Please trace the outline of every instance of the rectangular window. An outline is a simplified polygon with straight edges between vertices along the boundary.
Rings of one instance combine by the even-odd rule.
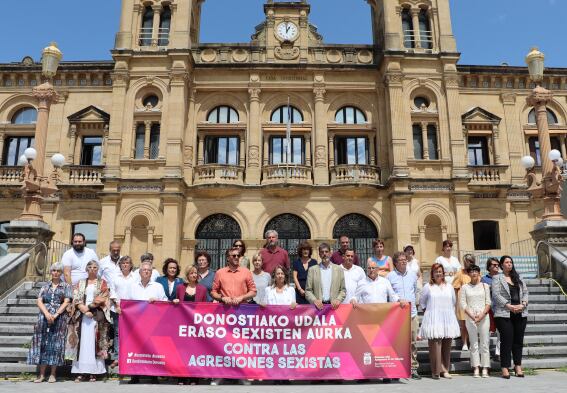
[[[486,137],[468,137],[468,161],[470,166],[476,166],[489,165],[487,139]]]
[[[150,135],[149,148],[149,158],[152,159],[157,159],[159,154],[160,131],[160,124],[158,123],[153,123],[151,127]]]
[[[541,160],[540,147],[538,137],[530,137],[528,140],[530,155],[535,161],[537,166],[541,166]],[[551,149],[555,149],[561,151],[561,145],[559,137],[555,136],[550,137]]]
[[[417,124],[415,124],[412,129],[413,135],[414,157],[416,159],[420,159],[420,160],[424,158],[424,152],[421,126]]]
[[[102,137],[84,137],[83,142],[81,154],[81,158],[80,165],[102,165]]]
[[[438,148],[437,134],[437,130],[435,125],[431,124],[427,126],[427,137],[428,149],[429,159],[431,160],[435,160],[439,159]]]
[[[496,221],[474,221],[473,224],[473,230],[474,242],[475,250],[493,250],[500,249],[499,227],[499,223]]]
[[[137,159],[142,159],[144,158],[145,136],[145,125],[142,123],[137,126],[136,130],[135,147],[135,154],[134,158]]]
[[[335,153],[337,165],[368,165],[368,139],[365,137],[336,137],[335,142],[336,151]]]
[[[237,165],[239,162],[239,137],[205,137],[205,164]]]
[[[287,154],[287,138],[282,136],[272,136],[270,139],[270,164],[274,165],[287,163],[299,165],[303,165],[305,161],[305,152],[303,137],[291,137],[291,146],[290,159],[286,160]]]
[[[3,155],[2,165],[11,166],[17,166],[19,157],[24,154],[25,149],[29,147],[34,147],[34,137],[8,137],[5,141],[5,145]]]

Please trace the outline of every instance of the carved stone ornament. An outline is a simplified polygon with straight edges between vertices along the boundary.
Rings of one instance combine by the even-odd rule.
[[[275,50],[275,55],[278,59],[285,60],[293,60],[298,58],[300,53],[300,49],[296,47],[288,46],[284,46],[280,47],[276,47]]]
[[[261,89],[259,88],[249,88],[248,93],[249,91],[250,100],[259,100],[260,92],[261,94]]]
[[[342,56],[341,52],[335,49],[330,49],[332,50],[327,51],[327,61],[330,63],[337,63],[341,62],[342,58]]]
[[[445,84],[447,88],[458,88],[459,86],[459,77],[456,75],[450,75],[445,77]]]
[[[33,93],[32,95],[40,101],[44,101],[50,103],[54,101],[56,101],[58,96],[56,92],[50,84],[43,84],[33,89]]]
[[[170,84],[185,84],[189,79],[189,75],[187,72],[181,71],[174,71],[169,74],[170,82]]]
[[[502,93],[501,95],[501,99],[503,103],[508,104],[514,104],[516,101],[516,94],[514,93]]]
[[[551,101],[553,97],[552,93],[548,90],[540,86],[537,86],[528,97],[527,100],[528,105],[533,106],[543,105],[547,105]]]
[[[363,64],[368,64],[372,62],[373,57],[371,52],[367,50],[362,50],[358,52],[357,57],[358,61]]]
[[[323,88],[322,88],[318,87],[320,88],[315,88],[313,91],[315,96],[315,100],[319,101],[325,99],[326,90]]]
[[[216,60],[217,56],[217,51],[213,49],[209,48],[202,51],[200,57],[202,62],[208,63],[213,62]]]
[[[402,83],[403,79],[403,74],[399,73],[389,73],[385,75],[385,81],[387,85],[400,84]]]
[[[193,158],[193,147],[191,146],[185,146],[184,151],[184,161],[186,165],[191,166],[192,166]]]
[[[129,76],[128,72],[114,72],[111,76],[112,81],[114,86],[124,86],[128,85],[129,81]]]
[[[321,145],[317,145],[315,151],[315,160],[316,167],[323,167],[325,166],[327,161],[326,158],[326,151],[325,146]]]
[[[250,145],[248,155],[249,153],[249,166],[252,167],[259,167],[259,158],[260,156],[259,151],[259,147],[257,146],[251,146]]]
[[[240,63],[245,62],[248,60],[249,56],[248,51],[245,50],[241,48],[238,48],[232,52],[232,60],[235,62]]]

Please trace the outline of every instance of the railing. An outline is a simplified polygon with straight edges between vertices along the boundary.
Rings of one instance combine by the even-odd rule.
[[[153,36],[153,28],[141,28],[140,33],[138,39],[139,46],[165,46],[169,45],[169,40],[170,28],[159,28],[156,41],[154,41]]]
[[[330,168],[331,176],[331,184],[352,183],[361,183],[380,184],[380,167],[369,165],[338,165]]]
[[[212,164],[206,164],[195,167],[195,184],[203,184],[224,183],[239,184],[243,184],[243,178],[244,168],[239,166]]]
[[[263,177],[262,184],[277,184],[281,183],[308,184],[312,184],[312,170],[310,166],[290,164],[278,164],[274,165],[263,166]]]
[[[407,49],[419,49],[432,50],[433,46],[433,36],[432,31],[420,31],[420,34],[417,36],[413,30],[404,30],[404,47]],[[418,45],[418,40],[419,42],[419,48]]]
[[[535,249],[538,260],[539,277],[546,276],[559,285],[563,293],[564,293],[563,287],[567,287],[567,254],[562,250],[548,242],[542,240],[537,243]],[[542,246],[547,246],[547,252],[542,250]]]
[[[471,182],[480,183],[497,183],[501,181],[500,170],[501,168],[497,166],[469,166],[469,171],[471,178]]]
[[[23,166],[0,166],[0,184],[7,184],[14,185],[22,182]]]
[[[71,248],[71,245],[55,240],[51,240],[49,244],[47,253],[46,262],[47,269],[44,269],[43,276],[44,280],[46,280],[49,273],[49,268],[53,263],[60,262],[64,253]]]
[[[69,184],[78,184],[95,185],[102,184],[102,179],[104,166],[69,166]]]

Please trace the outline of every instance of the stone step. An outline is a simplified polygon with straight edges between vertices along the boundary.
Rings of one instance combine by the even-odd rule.
[[[567,302],[563,303],[556,303],[558,304],[550,303],[530,303],[528,309],[529,313],[540,314],[538,313],[555,312],[567,312]]]
[[[567,331],[567,324],[563,323],[551,324],[527,324],[526,330],[526,334],[533,335],[546,335],[555,333],[560,334],[565,334]]]
[[[28,299],[18,298],[16,299],[9,299],[7,302],[7,306],[24,306],[37,307],[37,303],[36,299]]]
[[[22,373],[26,373],[35,374],[37,367],[34,365],[29,365],[21,363],[0,362],[0,375],[7,376],[11,376],[18,375]]]
[[[10,361],[25,361],[28,355],[29,349],[25,348],[0,348],[0,358],[3,362]]]
[[[22,347],[29,344],[32,338],[32,336],[0,336],[0,348],[13,347]]]
[[[522,364],[523,368],[541,369],[550,368],[561,368],[567,366],[567,357],[556,357],[552,358],[545,358],[541,359],[531,358],[522,359]],[[468,360],[451,362],[451,372],[471,372],[471,367],[470,363]],[[491,370],[495,370],[490,373],[495,376],[500,376],[500,362],[491,361]],[[420,364],[419,371],[422,374],[427,376],[430,371],[430,363]]]
[[[546,313],[540,314],[530,314],[527,316],[528,324],[535,323],[559,323],[563,324],[567,323],[567,313],[556,313],[552,314]]]
[[[33,307],[21,306],[11,306],[9,307],[0,307],[0,316],[13,315],[37,315],[39,310],[37,306]]]
[[[532,357],[539,358],[543,358],[563,357],[567,356],[567,346],[550,346],[523,347],[523,357],[527,359]],[[470,351],[452,350],[451,353],[451,357],[452,361],[470,360]],[[429,362],[429,356],[428,351],[424,350],[422,351],[418,351],[418,361],[421,363],[425,363]]]
[[[542,286],[538,286],[536,287],[530,287],[528,288],[529,294],[561,294],[560,288],[556,287]]]
[[[25,325],[9,324],[11,325],[1,324],[0,327],[0,335],[11,335],[20,336],[24,335],[28,336],[33,334],[34,326],[33,324]]]
[[[32,325],[36,323],[37,321],[37,316],[27,316],[7,315],[3,315],[1,316],[2,324],[23,324]]]
[[[533,286],[546,285],[550,285],[550,280],[546,278],[536,278],[534,279],[527,279],[523,280],[527,286]]]
[[[535,303],[562,303],[567,302],[567,297],[562,295],[563,294],[557,295],[552,295],[534,294],[530,293],[529,296],[529,300],[530,306],[534,304]]]

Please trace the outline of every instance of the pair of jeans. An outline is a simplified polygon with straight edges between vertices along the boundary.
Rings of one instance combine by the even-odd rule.
[[[119,354],[119,316],[116,312],[110,311],[110,313],[113,323],[113,351],[111,355],[111,359],[114,360],[118,360]]]

